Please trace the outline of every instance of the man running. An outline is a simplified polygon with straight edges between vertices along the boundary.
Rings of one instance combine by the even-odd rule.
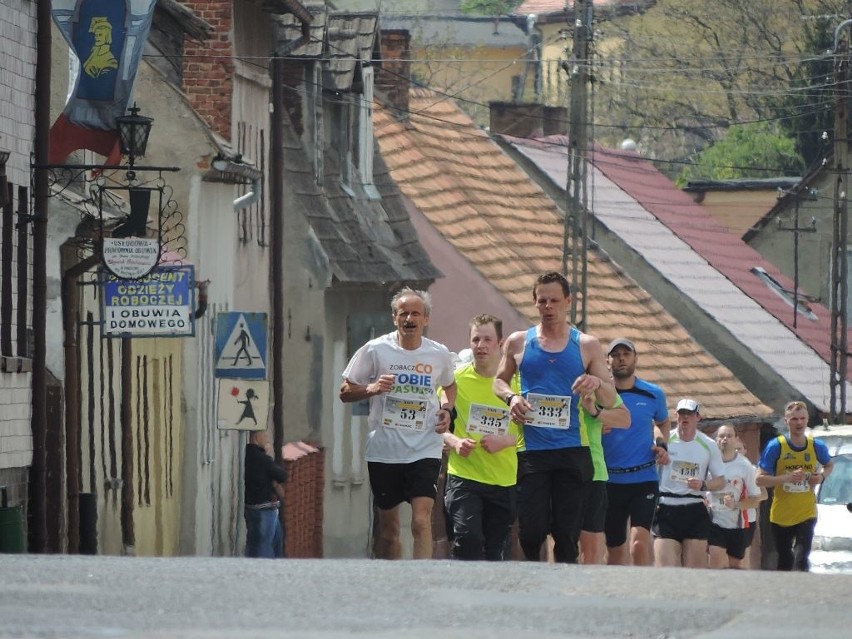
[[[445,497],[445,507],[452,530],[452,557],[465,560],[502,560],[516,512],[517,445],[519,427],[510,417],[506,406],[493,392],[492,385],[500,360],[503,341],[501,320],[491,315],[478,315],[470,323],[470,347],[474,359],[454,372],[457,390],[456,413],[452,432],[444,433],[443,438],[449,449]]]
[[[655,565],[659,567],[681,566],[695,568],[707,568],[707,541],[710,529],[710,516],[704,501],[704,492],[719,490],[725,486],[724,467],[720,451],[713,440],[697,429],[700,416],[698,403],[692,399],[681,399],[677,405],[677,428],[670,438],[668,447],[669,463],[661,468],[660,487],[660,501],[653,526]]]
[[[813,490],[833,471],[833,463],[827,447],[823,441],[813,438],[806,433],[808,418],[807,408],[803,401],[793,401],[786,405],[784,415],[789,434],[779,436],[767,444],[760,459],[757,477],[758,485],[774,489],[770,512],[770,524],[778,556],[777,571],[809,571],[809,558],[817,517],[816,495]]]
[[[755,471],[750,461],[737,453],[738,438],[733,425],[723,424],[716,431],[715,440],[722,456],[726,484],[721,490],[710,493],[710,502],[712,519],[708,543],[710,568],[743,568],[742,563],[752,538],[747,532],[751,524],[747,518],[747,509],[756,507],[763,499],[761,490],[755,482]]]
[[[370,399],[369,422],[370,430],[365,450],[374,502],[378,509],[378,537],[375,554],[380,558],[399,559],[401,555],[399,516],[399,505],[404,501],[410,502],[412,510],[413,555],[415,559],[432,558],[432,516],[443,446],[441,435],[448,429],[456,396],[452,357],[447,347],[422,336],[431,313],[431,298],[427,292],[404,288],[393,297],[391,304],[393,320],[398,330],[369,341],[354,354],[344,372],[339,395],[343,403]],[[437,388],[442,387],[447,401],[439,403]]]
[[[660,387],[636,376],[638,357],[634,343],[624,337],[611,340],[608,349],[608,361],[616,389],[631,415],[631,427],[626,430],[613,430],[605,434],[602,440],[608,475],[607,492],[608,501],[605,524],[606,543],[608,550],[608,563],[618,565],[651,565],[651,529],[658,499],[658,478],[656,464],[668,464],[667,445],[670,429],[666,395]],[[604,428],[611,426],[604,414]],[[628,520],[630,528],[629,548],[627,536]]]
[[[520,545],[527,560],[539,561],[541,547],[549,532],[554,538],[554,557],[557,562],[577,563],[578,541],[587,491],[594,473],[590,450],[582,443],[578,411],[579,403],[584,396],[592,395],[599,408],[622,414],[624,421],[629,424],[630,415],[623,406],[615,408],[617,397],[597,338],[581,332],[567,323],[571,299],[569,283],[560,273],[552,272],[538,276],[533,289],[533,297],[541,322],[526,331],[515,332],[509,337],[494,383],[494,391],[510,408],[512,418],[523,424],[524,447],[518,454],[518,512]],[[520,371],[521,393],[517,395],[510,386],[512,377]]]

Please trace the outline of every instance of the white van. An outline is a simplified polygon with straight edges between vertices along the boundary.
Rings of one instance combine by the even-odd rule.
[[[846,507],[852,503],[852,426],[846,425],[824,427],[820,426],[813,428],[811,434],[825,442],[833,459],[834,469],[824,484],[820,485],[817,494],[818,519],[816,526],[812,552],[810,558],[813,572],[852,572],[852,512]]]

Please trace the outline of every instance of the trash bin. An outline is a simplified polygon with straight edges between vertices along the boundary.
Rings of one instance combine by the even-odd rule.
[[[21,506],[12,507],[8,507],[7,492],[6,486],[0,486],[0,553],[24,553],[26,549],[23,519],[23,510]]]

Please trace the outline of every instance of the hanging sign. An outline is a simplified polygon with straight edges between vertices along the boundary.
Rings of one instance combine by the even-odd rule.
[[[131,238],[104,238],[102,252],[103,263],[116,278],[128,279],[137,279],[149,274],[159,261],[160,251],[160,241],[156,239],[129,237]]]
[[[117,278],[105,271],[101,272],[102,332],[103,337],[181,337],[194,335],[194,265],[157,267],[141,279],[133,280]]]

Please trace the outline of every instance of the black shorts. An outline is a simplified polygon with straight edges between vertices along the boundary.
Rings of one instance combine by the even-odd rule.
[[[650,481],[631,484],[625,484],[607,483],[607,508],[605,522],[606,543],[608,547],[614,548],[623,545],[627,540],[627,530],[628,518],[632,527],[641,527],[651,531],[658,500],[659,490],[657,481]]]
[[[748,548],[752,545],[757,525],[756,522],[751,522],[748,527],[743,529],[744,533],[745,541],[745,547]]]
[[[589,485],[587,489],[582,528],[582,532],[596,533],[600,533],[604,531],[604,526],[607,509],[607,485],[606,481],[592,481]]]
[[[746,549],[749,545],[746,541],[746,530],[741,528],[728,529],[711,523],[708,541],[709,545],[725,548],[727,555],[740,560],[744,558]]]
[[[396,464],[376,462],[368,462],[369,477],[375,505],[381,510],[390,510],[404,501],[410,503],[413,497],[428,497],[434,500],[437,493],[437,481],[441,466],[441,460],[428,458],[405,464]]]
[[[666,504],[660,504],[657,509],[656,515],[652,530],[655,537],[667,539],[672,539],[681,543],[686,539],[706,540],[709,535],[711,520],[710,515],[705,504],[701,502],[675,506]]]

